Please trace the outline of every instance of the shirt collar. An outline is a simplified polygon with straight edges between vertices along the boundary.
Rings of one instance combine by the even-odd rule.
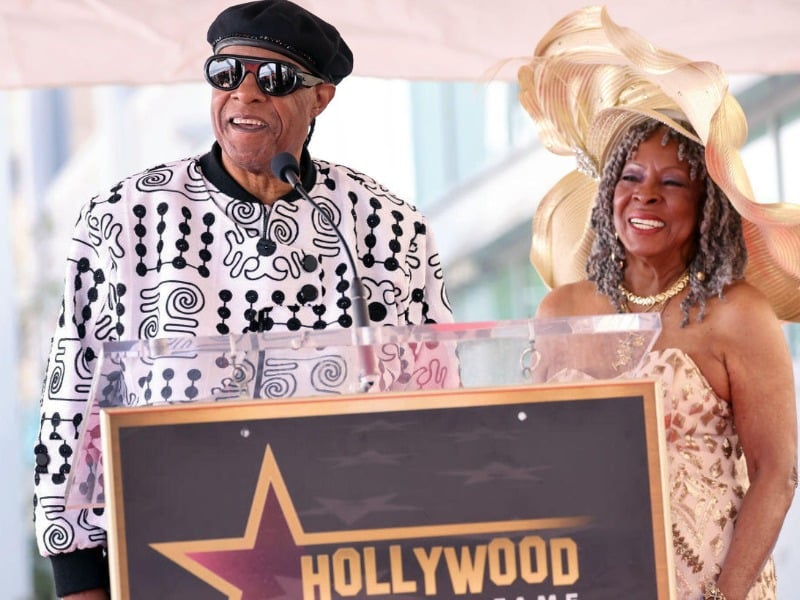
[[[218,190],[231,197],[241,201],[261,203],[259,199],[241,186],[224,168],[221,156],[221,148],[218,142],[214,142],[212,149],[198,160],[203,174]],[[316,180],[316,167],[310,156],[308,149],[304,146],[301,154],[300,161],[301,182],[304,189],[310,192]],[[300,194],[293,189],[280,198],[289,201],[299,200]]]

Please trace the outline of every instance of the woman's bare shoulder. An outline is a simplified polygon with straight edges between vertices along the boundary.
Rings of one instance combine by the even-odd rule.
[[[776,322],[777,318],[766,296],[756,287],[744,280],[740,280],[731,284],[725,288],[721,298],[713,300],[709,305],[708,314],[716,317],[721,321],[728,322],[734,324],[744,317],[749,321],[759,321],[763,319]]]
[[[707,332],[711,338],[722,344],[728,344],[750,346],[761,340],[768,340],[782,336],[780,322],[767,298],[759,289],[745,281],[738,281],[726,287],[722,297],[709,300],[706,314]]]
[[[561,285],[551,290],[542,300],[535,315],[543,318],[554,317],[566,317],[606,312],[610,306],[607,299],[598,294],[597,288],[593,282],[587,280]]]

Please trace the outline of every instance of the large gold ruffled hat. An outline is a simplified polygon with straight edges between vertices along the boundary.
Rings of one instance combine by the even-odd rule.
[[[746,278],[765,293],[780,319],[800,322],[800,205],[785,203],[764,204],[756,202],[739,152],[747,137],[747,120],[737,100],[729,93],[726,75],[714,63],[693,61],[655,47],[638,34],[613,22],[603,7],[596,6],[575,11],[558,22],[540,41],[530,62],[519,69],[520,102],[534,119],[543,145],[555,154],[575,156],[578,165],[543,197],[534,215],[531,260],[545,283],[552,287],[586,278],[585,268],[594,236],[589,223],[602,168],[609,153],[629,127],[647,118],[656,119],[704,145],[708,173],[725,193],[741,216],[748,253]]]

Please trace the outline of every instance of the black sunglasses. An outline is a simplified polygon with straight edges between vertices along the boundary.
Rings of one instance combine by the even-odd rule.
[[[205,77],[209,84],[218,90],[229,91],[238,88],[244,80],[247,73],[252,72],[260,89],[266,94],[272,96],[282,96],[290,94],[299,87],[312,87],[326,81],[321,78],[299,70],[295,65],[277,60],[230,55],[217,55],[209,57],[206,61],[204,69]]]

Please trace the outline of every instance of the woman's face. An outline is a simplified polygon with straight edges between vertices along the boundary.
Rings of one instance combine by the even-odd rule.
[[[665,146],[660,145],[665,131],[659,129],[641,144],[624,167],[620,178],[615,188],[613,201],[614,223],[617,233],[629,256],[651,259],[680,259],[685,266],[694,254],[695,234],[698,225],[703,187],[702,180],[690,180],[690,168],[689,163],[678,159],[678,143],[672,140]]]

